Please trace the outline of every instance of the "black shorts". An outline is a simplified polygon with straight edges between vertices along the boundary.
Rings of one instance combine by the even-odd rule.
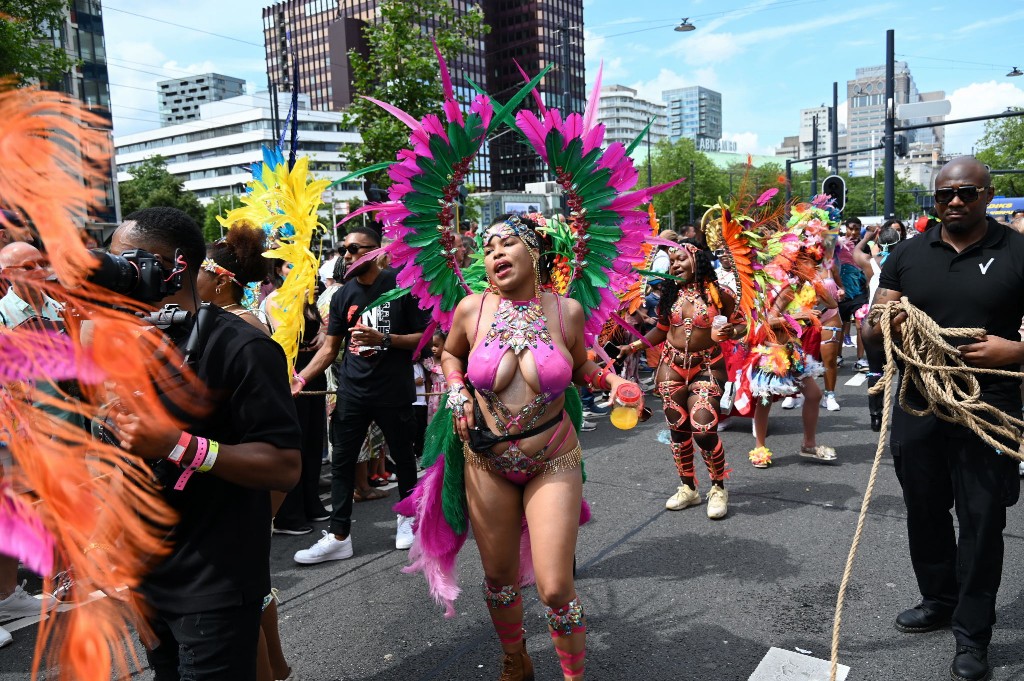
[[[861,294],[851,299],[846,299],[839,301],[838,306],[840,316],[843,323],[846,324],[852,320],[856,311],[868,303],[868,293],[862,292]]]

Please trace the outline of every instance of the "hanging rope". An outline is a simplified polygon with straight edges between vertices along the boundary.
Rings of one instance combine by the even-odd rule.
[[[881,379],[869,392],[884,394],[883,419],[877,447],[838,594],[832,634],[830,681],[836,681],[838,666],[838,650],[844,600],[887,438],[893,409],[893,385],[897,372],[897,359],[903,363],[903,378],[899,393],[900,408],[914,416],[934,415],[941,419],[964,426],[999,452],[1021,459],[1023,455],[1014,447],[1007,448],[1007,443],[1017,443],[1024,428],[1024,421],[1010,416],[998,409],[981,401],[981,388],[977,376],[984,375],[1024,378],[1024,373],[968,366],[961,357],[959,350],[945,339],[982,338],[986,333],[983,328],[943,328],[904,297],[900,300],[872,307],[869,318],[879,325],[883,335],[886,362]],[[910,384],[924,397],[927,406],[920,410],[907,406],[906,395]],[[900,314],[906,315],[898,334],[893,331],[892,321]]]

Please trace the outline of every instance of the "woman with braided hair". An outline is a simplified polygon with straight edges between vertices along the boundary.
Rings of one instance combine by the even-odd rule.
[[[454,413],[453,428],[464,444],[466,501],[485,574],[483,594],[504,652],[502,681],[533,680],[533,665],[524,647],[520,539],[524,515],[529,528],[533,568],[540,600],[544,603],[550,632],[566,681],[584,678],[586,619],[574,586],[573,563],[582,505],[581,451],[574,425],[567,413],[567,395],[574,383],[612,391],[629,382],[600,368],[588,358],[584,338],[584,312],[579,302],[540,290],[545,273],[540,240],[532,220],[505,215],[484,232],[482,243],[489,290],[468,296],[458,305],[441,359],[449,387],[447,403]]]
[[[717,278],[708,253],[692,244],[684,242],[674,253],[658,309],[658,325],[645,335],[651,345],[665,344],[656,377],[658,395],[662,397],[664,410],[671,434],[671,448],[680,482],[676,494],[667,500],[666,509],[681,510],[700,503],[694,467],[694,444],[698,445],[711,477],[707,514],[710,519],[722,519],[727,513],[728,496],[724,482],[727,475],[723,445],[717,432],[722,388],[727,379],[725,360],[719,343],[742,337],[746,332],[746,324],[731,293],[717,285]],[[638,340],[621,349],[625,355],[641,350],[645,344]]]

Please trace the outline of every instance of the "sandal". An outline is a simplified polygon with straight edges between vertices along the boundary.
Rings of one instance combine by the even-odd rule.
[[[836,451],[831,447],[823,445],[819,445],[812,448],[802,447],[799,453],[800,456],[817,462],[826,463],[834,463],[837,459]]]
[[[772,464],[772,452],[765,446],[753,448],[749,453],[748,456],[752,464],[755,468],[766,469]]]
[[[353,501],[358,502],[371,501],[381,499],[386,497],[390,494],[386,491],[372,488],[364,493],[357,489],[353,493]]]
[[[388,485],[389,483],[385,476],[371,475],[368,480],[368,484],[372,487],[383,487]]]

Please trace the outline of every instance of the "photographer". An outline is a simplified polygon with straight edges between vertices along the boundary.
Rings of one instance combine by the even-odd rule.
[[[232,314],[212,305],[200,320],[202,342],[191,369],[206,389],[203,395],[189,393],[187,403],[205,405],[201,413],[177,414],[184,430],[167,430],[142,414],[117,414],[114,419],[121,447],[150,461],[155,478],[163,487],[164,498],[181,516],[168,537],[172,552],[156,565],[138,589],[149,607],[147,611],[155,641],[147,641],[147,654],[157,681],[182,679],[251,681],[255,677],[261,605],[270,588],[269,563],[271,509],[269,490],[288,491],[298,482],[300,464],[298,445],[301,436],[287,382],[287,364],[282,350],[267,335]],[[157,301],[146,295],[155,305],[176,304],[189,313],[198,313],[197,276],[205,255],[204,239],[197,224],[178,209],[157,206],[130,214],[113,235],[109,251],[114,257],[136,249],[152,253],[166,282],[183,269],[180,289]],[[194,324],[172,325],[166,333],[179,348],[186,344]],[[128,256],[140,260],[147,254],[137,253]]]

